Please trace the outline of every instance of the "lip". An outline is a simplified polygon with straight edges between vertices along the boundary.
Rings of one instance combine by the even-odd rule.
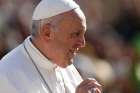
[[[70,52],[73,53],[73,54],[78,52],[79,50],[79,48],[75,48],[77,49],[70,49]]]

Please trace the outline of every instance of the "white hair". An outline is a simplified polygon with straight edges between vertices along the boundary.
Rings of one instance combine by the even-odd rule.
[[[32,32],[31,32],[34,37],[38,32],[39,32],[41,27],[46,24],[50,24],[51,25],[51,29],[54,29],[55,29],[62,18],[62,15],[58,15],[56,16],[55,16],[48,18],[40,20],[32,20]],[[56,30],[52,30],[54,31]]]

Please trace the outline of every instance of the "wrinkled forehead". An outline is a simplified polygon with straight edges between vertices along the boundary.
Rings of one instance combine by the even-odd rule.
[[[62,15],[63,19],[75,22],[78,22],[85,26],[86,26],[86,18],[83,12],[80,8],[75,8],[77,9],[74,9],[68,12],[62,14],[64,15],[63,16]]]
[[[72,26],[73,24],[80,25],[78,26],[82,28],[80,29],[86,30],[86,19],[84,14],[80,8],[75,8],[77,9],[74,9],[70,11],[57,15],[50,18],[49,18],[42,20],[44,24],[45,23],[50,23],[54,25],[62,25],[60,24],[66,25],[67,24],[69,26],[74,27]]]
[[[59,27],[64,28],[62,29],[66,28],[64,29],[71,29],[69,30],[68,31],[72,32],[70,30],[76,31],[86,31],[86,20],[84,15],[80,8],[76,8],[78,9],[74,9],[68,12],[61,14],[63,15],[58,15],[61,16],[61,21],[59,21]]]
[[[72,13],[73,20],[77,21],[77,23],[78,21],[80,26],[81,24],[80,28],[81,26],[81,30],[82,28],[85,32],[87,28],[86,23],[86,18],[83,12],[80,8],[77,8],[73,10],[73,15]]]

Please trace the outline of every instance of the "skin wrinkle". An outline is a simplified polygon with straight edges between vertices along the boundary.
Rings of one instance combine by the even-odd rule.
[[[62,67],[65,67],[71,64],[71,60],[76,52],[77,51],[81,48],[85,46],[85,40],[84,36],[86,28],[86,21],[84,15],[80,9],[76,9],[59,15],[57,16],[51,17],[50,21],[49,19],[50,24],[47,23],[46,19],[42,21],[41,19],[41,25],[40,30],[39,30],[37,35],[35,36],[33,36],[33,42],[39,49],[43,49],[41,50],[40,50],[45,56],[49,58],[58,65]],[[49,34],[49,36],[45,36],[45,35]],[[74,36],[70,34],[75,34],[75,36]],[[43,43],[43,44],[41,43],[42,41]],[[60,58],[57,58],[58,57]]]
[[[52,62],[57,65],[63,68],[65,68],[71,64],[72,64],[72,59],[79,50],[85,46],[85,40],[86,24],[86,20],[84,15],[82,11],[81,11],[80,8],[73,10],[56,16],[52,17],[52,19],[48,21],[47,19],[43,20],[41,20],[41,25],[36,36],[32,36],[32,40],[34,45],[40,50],[40,52]],[[94,93],[101,93],[101,87],[99,83],[96,82],[98,81],[91,79],[85,79],[87,80],[83,80],[83,82],[77,86],[76,91],[76,93],[87,93],[93,89],[97,92]],[[94,89],[97,88],[96,90]]]

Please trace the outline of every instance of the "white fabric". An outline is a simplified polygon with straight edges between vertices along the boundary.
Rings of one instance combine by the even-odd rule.
[[[34,11],[33,15],[32,20],[38,20],[51,17],[54,16],[55,16],[62,13],[67,12],[71,10],[79,7],[79,5],[78,5],[72,0],[42,0],[37,6]]]
[[[77,69],[78,69],[81,74],[83,78],[94,78],[95,76],[95,66],[92,59],[89,57],[83,54],[79,54],[75,56],[74,59],[74,63],[73,63]],[[84,68],[87,67],[89,68]]]
[[[27,50],[41,72],[47,83],[53,92],[54,93],[65,93],[65,91],[68,93],[74,93],[77,86],[82,80],[82,79],[76,69],[73,65],[71,65],[64,69],[65,68],[61,68],[54,64],[41,54],[37,48],[33,45],[28,37],[23,44],[22,44],[9,53],[3,58],[2,59],[0,63],[0,93],[51,93],[45,85],[35,67],[32,63],[23,46],[24,43]]]

